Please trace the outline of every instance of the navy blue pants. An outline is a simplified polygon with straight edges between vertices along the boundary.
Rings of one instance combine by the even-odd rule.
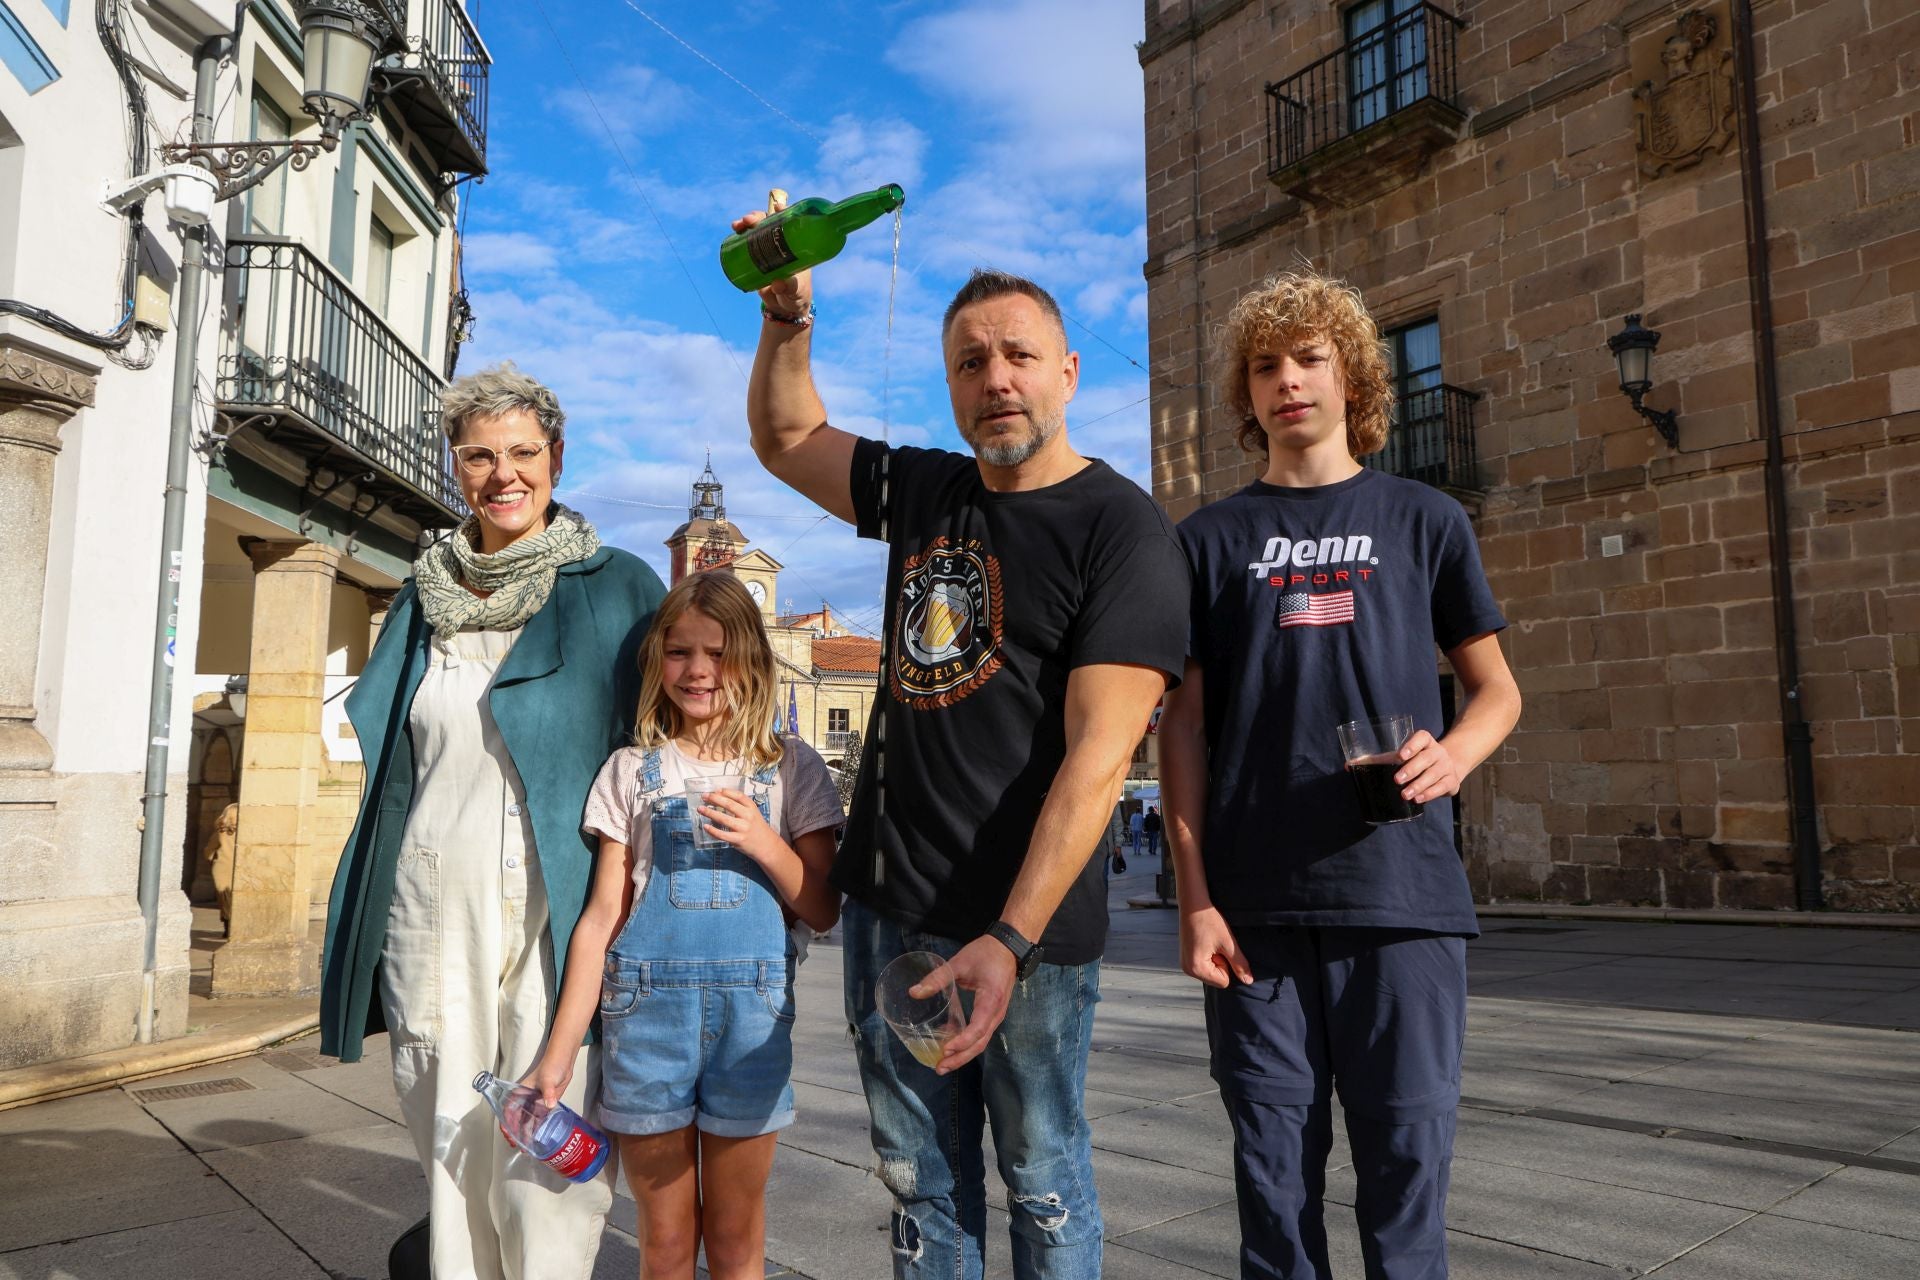
[[[1256,981],[1205,992],[1212,1067],[1234,1130],[1236,1187],[1242,1238],[1241,1273],[1248,1280],[1331,1280],[1322,1200],[1336,1092],[1344,1110],[1357,1183],[1356,1210],[1367,1280],[1442,1280],[1447,1274],[1444,1222],[1465,1022],[1465,941],[1411,930],[1290,926],[1235,928]]]

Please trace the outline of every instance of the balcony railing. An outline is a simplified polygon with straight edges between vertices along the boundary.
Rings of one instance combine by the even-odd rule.
[[[851,730],[827,730],[825,737],[825,749],[829,752],[844,752],[858,743],[860,739],[860,732]]]
[[[1269,104],[1268,150],[1270,175],[1281,173],[1334,143],[1422,103],[1437,102],[1459,112],[1455,38],[1464,21],[1430,4],[1421,4],[1360,35],[1299,72],[1266,88]]]
[[[1472,410],[1478,395],[1446,383],[1432,388],[1408,393],[1398,401],[1385,449],[1361,458],[1363,465],[1446,489],[1475,492],[1480,489]]]
[[[227,289],[233,324],[220,364],[215,397],[224,412],[292,417],[313,436],[305,453],[336,456],[340,463],[365,463],[377,474],[373,488],[387,490],[426,525],[457,524],[464,507],[439,425],[443,381],[333,270],[299,242],[275,237],[236,237],[226,245]]]
[[[449,173],[480,174],[486,172],[486,130],[490,57],[460,0],[409,0],[406,47],[380,68],[390,88],[390,99],[434,152],[436,161]]]

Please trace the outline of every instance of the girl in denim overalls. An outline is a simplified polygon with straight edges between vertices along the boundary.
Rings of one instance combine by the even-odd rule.
[[[828,930],[838,918],[838,894],[828,884],[834,829],[844,820],[830,774],[820,757],[797,738],[778,736],[775,662],[756,604],[731,571],[691,574],[666,595],[639,656],[643,681],[634,743],[607,760],[589,796],[582,826],[600,842],[591,898],[572,937],[564,983],[546,1053],[525,1080],[550,1100],[564,1089],[597,1000],[603,1039],[599,1119],[614,1134],[639,1211],[643,1274],[653,1280],[691,1280],[703,1236],[713,1280],[764,1274],[764,1191],[779,1130],[795,1118],[790,1080],[795,952],[789,921]],[[688,781],[735,774],[743,785],[708,793],[704,806],[689,809]],[[695,821],[720,845],[697,846]]]

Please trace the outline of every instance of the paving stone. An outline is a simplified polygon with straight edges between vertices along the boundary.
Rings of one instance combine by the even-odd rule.
[[[396,1124],[403,1124],[404,1120],[393,1084],[387,1034],[383,1034],[366,1040],[366,1051],[361,1061],[349,1065],[328,1059],[325,1066],[301,1068],[293,1071],[297,1078],[338,1097],[362,1107]]]
[[[1840,1168],[1839,1164],[1736,1148],[1680,1141],[1518,1115],[1461,1129],[1455,1141],[1456,1158],[1506,1165],[1676,1197],[1756,1210],[1762,1210]]]
[[[393,1240],[428,1211],[427,1185],[413,1142],[405,1129],[390,1124],[207,1152],[204,1160],[311,1256],[330,1270],[357,1276],[383,1276],[387,1252]]]
[[[1233,1133],[1224,1109],[1218,1106],[1189,1108],[1163,1103],[1103,1117],[1092,1123],[1094,1148],[1174,1164],[1185,1168],[1231,1177],[1232,1168]]]
[[[884,1185],[868,1172],[785,1146],[778,1151],[768,1189],[767,1250],[769,1262],[805,1276],[831,1280],[890,1280],[892,1273],[888,1229],[892,1200]]]
[[[1910,1280],[1917,1272],[1914,1242],[1892,1236],[1845,1230],[1771,1215],[1759,1215],[1666,1265],[1658,1274],[1662,1280]]]
[[[1833,1021],[1867,1026],[1897,1028],[1910,1031],[1920,1030],[1920,992],[1910,991],[1902,993],[1882,995],[1848,1005],[1830,1015]]]
[[[1453,1162],[1448,1207],[1448,1225],[1461,1233],[1607,1267],[1647,1270],[1741,1221],[1748,1211],[1456,1156]],[[1329,1174],[1328,1197],[1349,1205],[1354,1201],[1351,1170]]]
[[[1774,1215],[1920,1242],[1920,1176],[1863,1168],[1843,1168],[1768,1210]]]
[[[1239,1275],[1238,1253],[1240,1237],[1237,1209],[1229,1191],[1227,1202],[1124,1232],[1115,1232],[1109,1223],[1109,1241],[1131,1253],[1149,1256],[1187,1269],[1191,1273],[1231,1278]],[[1116,1251],[1109,1247],[1109,1258]]]
[[[1796,1102],[1771,1098],[1759,1099],[1633,1082],[1603,1086],[1580,1096],[1576,1105],[1569,1103],[1564,1109],[1663,1126],[1696,1129],[1750,1139],[1756,1138],[1864,1153],[1871,1152],[1914,1129],[1914,1118],[1824,1101]]]
[[[870,1117],[864,1095],[852,1094],[796,1080],[794,1084],[796,1107],[796,1122],[781,1134],[781,1144],[856,1168],[872,1168],[875,1159],[869,1134]]]
[[[249,1208],[86,1237],[68,1243],[52,1244],[0,1255],[0,1280],[245,1280],[333,1280],[324,1269],[303,1254],[264,1217]]]
[[[1086,1087],[1112,1094],[1155,1101],[1165,1101],[1215,1090],[1205,1058],[1148,1052],[1129,1048],[1118,1047],[1090,1053]],[[1100,1039],[1096,1026],[1096,1042]]]
[[[1510,1107],[1527,1107],[1553,1105],[1574,1109],[1576,1100],[1597,1088],[1608,1087],[1606,1082],[1593,1077],[1491,1065],[1487,1056],[1476,1052],[1470,1061],[1463,1057],[1462,1095],[1464,1099]]]
[[[1463,1070],[1471,1077],[1486,1071],[1518,1069],[1549,1074],[1608,1081],[1635,1079],[1683,1060],[1675,1057],[1661,1057],[1616,1047],[1598,1048],[1585,1052],[1570,1051],[1566,1046],[1541,1043],[1537,1037],[1469,1037],[1463,1052]]]
[[[1799,1103],[1806,1098],[1806,1071],[1729,1061],[1717,1056],[1661,1068],[1637,1077],[1637,1083],[1726,1094],[1752,1099],[1767,1098]],[[1907,1082],[1822,1072],[1821,1102],[1857,1106],[1894,1114],[1909,1115],[1920,1123],[1920,1092]],[[1920,1057],[1920,1043],[1910,1051]]]
[[[236,1077],[254,1086],[252,1090],[146,1104],[148,1111],[193,1150],[204,1151],[276,1142],[332,1131],[359,1128],[388,1122],[382,1114],[337,1096],[302,1079],[267,1066],[254,1059],[245,1059],[141,1083],[135,1089]]]
[[[173,1143],[171,1152],[121,1152],[113,1145],[118,1139],[101,1139],[105,1146],[93,1151],[56,1153],[51,1143],[24,1150],[13,1142],[0,1142],[0,1252],[152,1226],[182,1219],[209,1216],[245,1208],[245,1201],[206,1167],[198,1157]]]

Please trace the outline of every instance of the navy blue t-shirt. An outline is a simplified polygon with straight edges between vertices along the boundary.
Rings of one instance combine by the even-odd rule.
[[[1338,723],[1404,713],[1437,738],[1443,733],[1436,653],[1507,625],[1486,584],[1471,523],[1457,500],[1418,482],[1366,470],[1342,482],[1313,488],[1284,488],[1258,482],[1191,515],[1177,529],[1193,570],[1190,654],[1202,670],[1210,777],[1203,854],[1211,898],[1231,925],[1290,924],[1418,928],[1440,933],[1478,934],[1469,886],[1452,842],[1452,800],[1429,801],[1418,820],[1375,827],[1365,823],[1336,738]]]

